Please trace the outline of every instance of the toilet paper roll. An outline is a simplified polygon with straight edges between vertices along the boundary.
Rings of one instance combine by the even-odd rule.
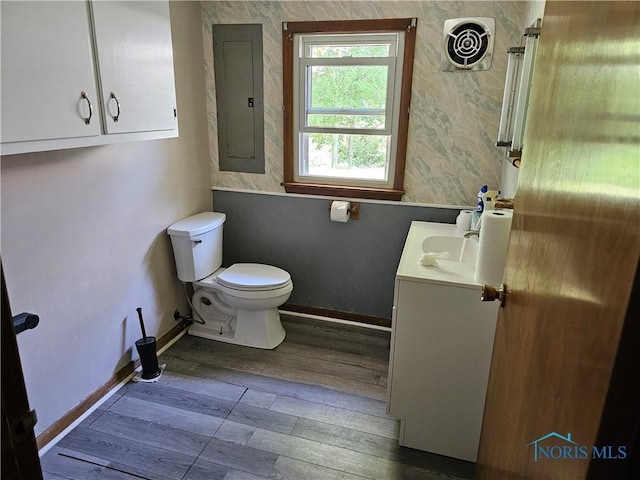
[[[470,210],[461,210],[456,220],[456,225],[458,229],[462,230],[467,231],[471,229],[471,225],[472,211]]]
[[[342,201],[333,201],[331,205],[330,216],[331,221],[346,223],[350,217],[350,202]]]
[[[482,284],[499,285],[502,281],[512,219],[512,211],[486,211],[482,216],[482,225],[480,230],[478,251],[477,255],[475,273],[475,281]]]

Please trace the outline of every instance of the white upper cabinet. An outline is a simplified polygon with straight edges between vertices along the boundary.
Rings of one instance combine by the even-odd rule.
[[[117,2],[97,1],[92,4],[97,60],[100,79],[106,132],[110,134],[156,130],[168,130],[176,128],[174,109],[176,105],[175,94],[172,45],[168,2],[154,1],[128,2]]]
[[[99,106],[89,23],[88,5],[83,2],[6,2],[1,3],[1,125],[0,133],[2,142],[17,142],[75,137],[96,136],[101,134]]]
[[[2,2],[0,3],[2,28],[1,87],[1,155],[106,144],[116,142],[176,137],[178,132],[169,6],[167,1],[27,2]]]

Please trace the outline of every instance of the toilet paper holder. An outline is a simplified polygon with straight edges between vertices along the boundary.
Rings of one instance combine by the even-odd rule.
[[[350,202],[350,206],[349,210],[350,214],[350,219],[353,220],[359,220],[359,209],[360,203],[358,202]],[[334,200],[329,200],[328,205],[328,211],[330,212]]]

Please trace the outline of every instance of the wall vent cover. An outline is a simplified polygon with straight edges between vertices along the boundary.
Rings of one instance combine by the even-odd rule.
[[[443,45],[441,57],[441,69],[445,71],[466,70],[488,70],[491,65],[495,27],[495,19],[488,17],[469,17],[445,20],[443,31]]]

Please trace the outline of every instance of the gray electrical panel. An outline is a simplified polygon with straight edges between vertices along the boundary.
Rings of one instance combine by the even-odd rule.
[[[214,61],[220,170],[255,173],[265,173],[264,147],[263,61],[262,40],[262,24],[226,25],[213,25],[213,39]]]

